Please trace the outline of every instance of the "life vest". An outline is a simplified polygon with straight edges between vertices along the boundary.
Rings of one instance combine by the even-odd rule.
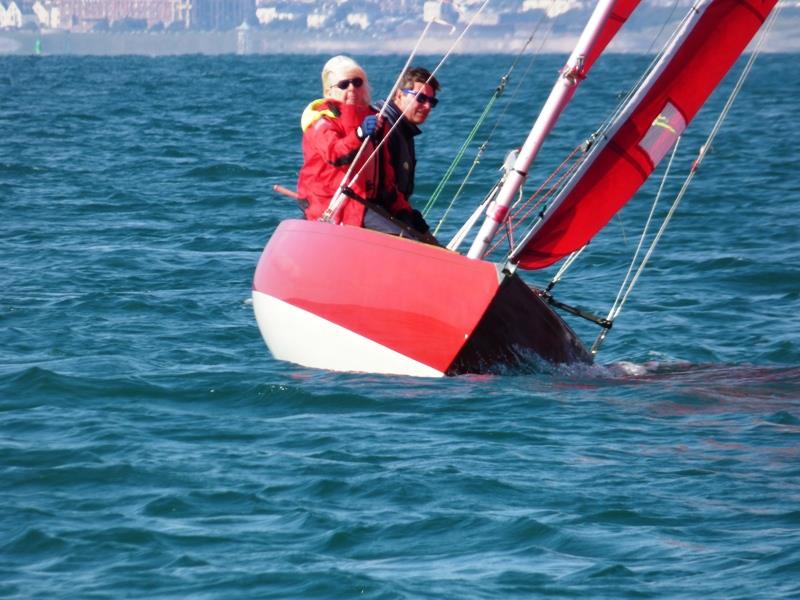
[[[303,152],[304,162],[298,178],[298,192],[302,198],[308,201],[308,208],[304,211],[307,219],[317,219],[325,211],[357,154],[362,142],[357,135],[356,130],[366,116],[376,112],[367,106],[345,104],[332,99],[318,99],[308,104],[301,117],[301,126],[303,130]],[[359,198],[372,202],[377,202],[393,214],[408,206],[404,196],[395,192],[394,172],[389,161],[386,145],[374,156],[374,147],[370,140],[351,171],[352,175],[360,171],[361,175],[349,185],[352,191]],[[354,200],[347,200],[339,213],[339,220],[346,224],[362,226],[365,205]]]
[[[335,119],[341,114],[337,106],[325,98],[312,101],[304,110],[301,116],[301,129],[304,132],[319,119],[323,117],[327,117],[331,119]]]

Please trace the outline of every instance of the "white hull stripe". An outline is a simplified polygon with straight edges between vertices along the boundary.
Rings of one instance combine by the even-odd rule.
[[[443,377],[444,373],[366,338],[310,312],[263,293],[253,290],[253,306],[260,331],[268,347],[275,358],[310,367],[338,371],[362,372],[409,375],[423,377]]]

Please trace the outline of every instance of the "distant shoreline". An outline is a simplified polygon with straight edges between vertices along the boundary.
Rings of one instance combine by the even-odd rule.
[[[291,34],[257,30],[248,30],[244,49],[237,30],[219,32],[100,32],[82,33],[56,32],[0,32],[0,54],[32,55],[37,53],[37,39],[42,54],[105,55],[122,55],[126,54],[147,55],[213,54],[327,54],[341,52],[365,54],[407,54],[416,44],[417,38],[411,36],[376,38],[364,35],[345,38],[322,34]],[[526,37],[508,35],[482,36],[468,40],[468,45],[463,42],[455,52],[466,53],[516,53],[523,47]],[[420,48],[420,54],[444,53],[451,47],[457,36],[428,37]],[[577,37],[571,35],[558,37],[544,51],[569,52]]]
[[[418,41],[414,35],[372,37],[367,35],[344,37],[321,33],[298,34],[254,29],[248,31],[244,40],[236,30],[217,32],[106,32],[74,33],[59,31],[40,32],[34,31],[0,32],[0,55],[131,55],[162,56],[192,54],[326,54],[344,52],[371,55],[408,54]],[[459,54],[487,53],[514,54],[522,50],[528,35],[521,33],[500,33],[475,36],[463,41],[454,51]],[[800,37],[794,33],[800,29],[800,19],[791,19],[773,32],[764,45],[764,52],[800,52]],[[610,52],[640,53],[649,49],[653,34],[647,30],[624,35],[608,48]],[[577,34],[570,32],[554,36],[540,48],[539,52],[569,54],[577,39]],[[441,54],[449,50],[457,37],[440,35],[426,38],[419,50],[419,54]]]

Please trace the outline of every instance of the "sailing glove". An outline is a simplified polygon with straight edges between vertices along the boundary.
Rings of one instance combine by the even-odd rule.
[[[429,231],[429,227],[421,212],[416,209],[412,211],[412,225],[415,229],[421,233],[425,233]]]
[[[359,139],[363,140],[367,137],[372,135],[377,129],[377,119],[375,115],[370,115],[365,117],[361,124],[357,129],[356,132]]]
[[[420,233],[425,233],[429,231],[429,227],[419,210],[413,210],[411,211],[403,211],[398,214],[397,217],[400,221],[404,223]]]

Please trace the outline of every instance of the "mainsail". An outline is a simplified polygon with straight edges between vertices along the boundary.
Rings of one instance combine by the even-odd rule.
[[[525,269],[544,268],[586,245],[632,197],[667,153],[718,84],[743,52],[774,6],[777,0],[703,0],[695,5],[678,35],[604,136],[595,145],[577,172],[510,256],[512,262]]]

